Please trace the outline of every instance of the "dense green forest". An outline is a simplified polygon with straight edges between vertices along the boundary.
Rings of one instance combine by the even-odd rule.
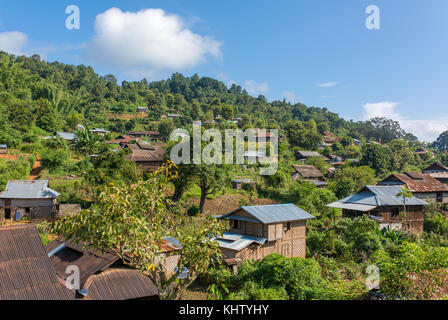
[[[0,55],[0,125],[2,129],[0,133],[0,142],[14,146],[33,140],[36,136],[59,130],[72,131],[81,123],[87,127],[101,127],[117,133],[124,133],[133,129],[159,129],[160,116],[166,113],[177,113],[182,116],[178,125],[186,126],[194,120],[214,120],[217,115],[222,115],[224,119],[231,120],[235,117],[241,118],[240,124],[244,127],[279,128],[283,129],[289,126],[316,128],[319,132],[330,131],[353,138],[387,142],[399,138],[404,138],[409,141],[416,142],[416,137],[404,131],[397,122],[382,118],[361,122],[347,121],[325,108],[308,107],[301,103],[291,104],[285,101],[276,101],[268,102],[264,96],[252,97],[241,87],[234,84],[229,88],[222,82],[208,77],[201,78],[197,75],[186,77],[179,73],[173,74],[170,79],[159,81],[149,82],[145,79],[135,82],[123,81],[121,86],[114,75],[99,76],[91,67],[82,65],[76,66],[55,62],[50,63],[42,60],[37,54],[30,57],[9,55],[3,51]],[[136,113],[136,106],[149,106],[149,118],[125,120],[107,116],[112,114]]]

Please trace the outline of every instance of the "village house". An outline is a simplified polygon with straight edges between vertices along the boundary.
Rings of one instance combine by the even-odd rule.
[[[7,145],[4,144],[0,144],[0,154],[8,154],[8,149]]]
[[[408,189],[418,198],[429,202],[448,203],[448,186],[432,177],[431,175],[417,172],[406,172],[401,174],[397,173],[391,175],[380,182],[376,185],[389,186],[400,186]]]
[[[159,142],[164,141],[164,139],[160,132],[154,131],[130,131],[129,134],[129,136],[137,138],[145,139],[150,140],[147,142]]]
[[[295,160],[298,161],[306,162],[308,160],[312,158],[322,158],[326,161],[329,161],[329,159],[322,155],[317,152],[313,151],[297,151],[295,154]]]
[[[305,257],[306,253],[306,220],[316,218],[293,204],[278,204],[274,205],[243,206],[223,216],[218,216],[219,219],[230,220],[230,230],[217,240],[224,256],[224,259],[228,265],[238,265],[241,261],[246,259],[259,260],[270,254],[275,253],[281,254],[287,257]]]
[[[255,187],[257,183],[257,182],[251,179],[233,179],[232,182],[233,189],[240,190],[242,189],[249,190]]]
[[[163,164],[165,155],[165,150],[159,146],[155,146],[148,144],[136,143],[138,144],[129,144],[125,147],[131,150],[131,154],[127,155],[125,158],[129,159],[135,163],[142,171],[147,172],[153,172],[159,169],[162,164]]]
[[[36,227],[33,223],[0,227],[0,300],[74,300],[74,295],[64,285],[58,278],[46,251]]]
[[[351,218],[366,215],[378,222],[381,228],[385,228],[389,227],[392,230],[400,230],[407,231],[420,235],[423,233],[424,211],[424,207],[428,203],[416,197],[409,198],[405,200],[401,197],[397,196],[401,190],[401,186],[367,186],[357,193],[335,202],[327,205],[327,207],[342,209],[343,217]],[[406,215],[404,212],[404,205],[406,201]]]
[[[146,112],[147,111],[147,107],[142,106],[138,106],[140,107],[137,107],[137,112]]]
[[[428,150],[426,148],[422,147],[423,148],[418,148],[417,150],[413,152],[413,154],[418,156],[423,160],[425,161],[430,159],[434,157],[432,153]]]
[[[19,220],[25,217],[31,219],[50,218],[55,216],[57,203],[56,200],[60,193],[50,189],[48,180],[39,180],[17,181],[8,181],[8,182],[4,191],[0,193],[0,219],[7,219]]]
[[[299,180],[306,181],[307,181],[314,184],[319,187],[324,187],[328,186],[328,183],[327,183],[325,178],[321,172],[318,169],[311,165],[294,165],[292,166],[295,171],[292,175],[292,180],[295,181]]]
[[[323,139],[324,146],[328,146],[331,147],[334,143],[339,142],[342,140],[336,135],[330,132],[324,132],[323,135],[322,139]]]
[[[428,167],[423,170],[422,169],[422,173],[427,174],[434,178],[440,182],[446,184],[448,184],[448,167],[445,166],[440,163],[433,163]]]
[[[64,132],[56,132],[51,136],[43,137],[42,140],[44,140],[55,139],[60,138],[67,141],[68,142],[73,142],[75,138],[75,134],[74,133]]]
[[[149,278],[138,271],[123,264],[122,260],[111,250],[106,250],[102,252],[87,247],[87,243],[83,242],[75,243],[73,240],[65,241],[59,238],[47,245],[46,249],[52,265],[58,278],[64,283],[70,274],[66,272],[68,266],[77,266],[80,271],[80,288],[72,292],[73,298],[87,300],[149,300],[158,299],[158,294],[157,289]],[[171,238],[166,238],[161,241],[162,254],[166,255],[165,264],[165,270],[168,275],[173,274],[178,262],[181,246],[177,239]]]
[[[100,128],[93,128],[95,129],[91,129],[90,132],[91,132],[98,135],[103,136],[104,136],[108,133],[110,133],[110,132],[104,129]]]

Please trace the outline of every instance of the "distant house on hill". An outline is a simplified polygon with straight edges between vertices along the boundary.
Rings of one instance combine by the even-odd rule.
[[[162,115],[162,118],[175,119],[180,119],[181,117],[181,115],[179,114],[167,113],[169,114]]]
[[[8,182],[4,191],[0,193],[0,219],[10,219],[19,220],[24,217],[32,219],[41,218],[50,218],[55,216],[56,212],[56,199],[61,194],[49,188],[49,184],[47,180],[41,180],[19,181],[15,180]]]
[[[330,132],[324,132],[323,135],[323,141],[326,146],[332,146],[334,143],[339,142],[342,140],[336,135]]]
[[[448,167],[445,166],[440,163],[436,163],[432,164],[423,170],[422,169],[422,173],[427,174],[439,181],[445,184],[448,184]]]
[[[298,151],[295,153],[295,157],[296,161],[301,161],[306,162],[308,159],[313,158],[322,158],[327,161],[330,160],[317,152],[313,151]]]
[[[223,253],[224,258],[228,265],[238,265],[241,261],[246,259],[259,260],[273,253],[278,253],[288,257],[305,257],[306,253],[306,220],[315,218],[311,215],[293,204],[279,204],[275,205],[244,206],[218,218],[230,221],[230,231],[225,233],[217,241]]]
[[[325,178],[321,172],[318,169],[311,165],[293,165],[292,167],[294,168],[295,172],[292,176],[292,180],[294,181],[301,180],[310,182],[314,184],[319,187],[324,187],[328,185]]]
[[[97,135],[103,136],[107,134],[108,133],[110,132],[106,130],[101,128],[96,128],[92,129],[89,131],[95,134],[99,134]]]
[[[139,138],[123,135],[121,135],[117,137],[118,138],[105,142],[108,144],[116,144],[121,145],[119,146],[123,148],[126,146],[130,143],[134,141],[140,141],[140,139]]]
[[[423,147],[424,148],[420,148],[413,152],[413,154],[418,156],[423,160],[429,160],[429,158],[433,158],[433,155],[430,151]]]
[[[0,300],[45,300],[49,301],[60,300],[73,300],[74,296],[57,277],[35,225],[33,224],[23,224],[19,225],[5,226],[0,227]]]
[[[394,230],[402,230],[411,232],[419,235],[423,233],[424,211],[424,207],[428,204],[424,201],[415,197],[406,200],[406,220],[404,213],[404,199],[396,196],[401,191],[401,186],[367,186],[357,193],[330,204],[326,207],[343,209],[343,217],[352,218],[365,215],[369,216],[380,224],[380,228],[384,228],[388,227]]]
[[[411,191],[414,195],[416,197],[425,201],[441,203],[448,203],[448,186],[432,177],[431,175],[417,172],[406,172],[402,174],[397,173],[391,175],[380,182],[376,185],[385,186],[396,186],[405,187]]]
[[[139,138],[146,138],[150,140],[149,142],[159,142],[164,140],[164,139],[160,132],[156,131],[130,131],[129,134],[129,136]]]
[[[142,106],[138,106],[140,107],[137,107],[137,112],[146,112],[147,111],[147,107]]]
[[[4,144],[0,144],[0,154],[8,154],[8,146]]]
[[[124,265],[121,259],[111,250],[105,250],[103,253],[93,249],[87,248],[87,244],[83,242],[77,244],[73,241],[67,241],[59,238],[47,245],[46,249],[52,265],[58,277],[64,282],[70,274],[66,273],[67,267],[71,265],[77,266],[80,271],[80,288],[72,292],[73,298],[87,300],[124,300],[147,299],[158,299],[158,294],[157,289],[153,283],[149,278],[138,271]],[[173,253],[181,251],[181,247],[177,242],[175,243],[169,238],[165,238],[162,242],[163,253]],[[173,273],[180,255],[172,254],[166,260],[166,264],[165,268],[168,275]]]
[[[56,132],[51,136],[49,136],[42,138],[44,140],[55,139],[59,137],[60,138],[69,142],[70,142],[74,141],[75,137],[75,135],[74,133],[62,132]]]
[[[165,150],[159,146],[155,146],[148,144],[136,143],[138,144],[129,144],[125,147],[131,149],[131,154],[127,155],[126,158],[131,160],[142,170],[146,172],[153,172],[159,169],[164,162]]]

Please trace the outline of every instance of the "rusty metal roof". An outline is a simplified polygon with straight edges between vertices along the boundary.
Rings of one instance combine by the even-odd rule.
[[[148,144],[142,144],[130,144],[126,146],[133,152],[129,155],[125,157],[137,162],[164,161],[165,150],[161,147]]]
[[[13,226],[0,227],[0,300],[70,300],[74,299],[74,294],[59,282],[54,269],[43,245],[35,225],[17,225]]]
[[[95,274],[100,271],[104,270],[120,259],[120,258],[111,251],[107,251],[103,253],[92,249],[86,249],[87,245],[84,241],[77,244],[71,240],[66,242],[61,239],[56,239],[47,245],[46,248],[47,252],[50,253],[63,244],[66,244],[63,248],[50,257],[51,262],[57,275],[64,280],[70,275],[66,273],[66,268],[70,265],[75,265],[79,267],[81,277],[80,281],[81,287],[85,283],[90,276]]]
[[[408,173],[410,172],[402,174],[398,173],[390,175],[389,177],[378,183],[378,185],[398,185],[402,184],[406,186],[411,192],[417,193],[440,192],[448,192],[448,186],[445,184],[437,180],[429,174],[415,173]]]
[[[439,173],[443,172],[448,173],[448,167],[447,167],[442,164],[437,162],[432,164],[426,168],[421,171],[424,173],[432,173],[439,172]]]
[[[119,268],[111,268],[99,274],[90,277],[83,288],[87,294],[84,300],[126,300],[143,298],[156,297],[158,296],[158,290],[151,280],[137,270],[124,267]]]

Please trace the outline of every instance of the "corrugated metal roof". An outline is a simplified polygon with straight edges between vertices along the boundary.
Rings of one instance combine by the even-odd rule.
[[[401,191],[401,186],[366,186],[362,191],[330,204],[326,206],[328,207],[346,209],[358,211],[369,211],[377,207],[386,206],[404,206],[404,198],[395,196]],[[406,206],[417,205],[427,205],[426,202],[415,197],[406,200]]]
[[[253,244],[254,243],[261,245],[263,245],[267,240],[266,238],[260,237],[256,237],[244,235],[240,235],[232,234],[234,240],[229,239],[229,236],[225,236],[225,235],[221,238],[216,240],[221,248],[224,248],[237,251],[240,251]]]
[[[315,217],[293,204],[275,204],[273,205],[247,206],[242,206],[241,208],[248,213],[264,224],[293,221],[300,220],[313,219]]]
[[[408,189],[413,192],[421,193],[430,192],[448,192],[448,186],[432,177],[428,174],[421,174],[418,176],[408,172],[409,173],[403,174],[398,174],[400,173],[393,174],[379,183],[377,185],[388,185],[392,184],[399,183],[405,184]],[[417,178],[413,178],[413,176]]]
[[[48,180],[13,180],[8,182],[4,191],[0,193],[0,198],[3,199],[53,199],[61,195],[48,187]]]
[[[74,294],[59,282],[35,225],[16,225],[14,226],[0,227],[0,300],[69,300],[74,299]]]
[[[8,146],[4,144],[0,144],[0,149],[6,149],[7,147]]]

